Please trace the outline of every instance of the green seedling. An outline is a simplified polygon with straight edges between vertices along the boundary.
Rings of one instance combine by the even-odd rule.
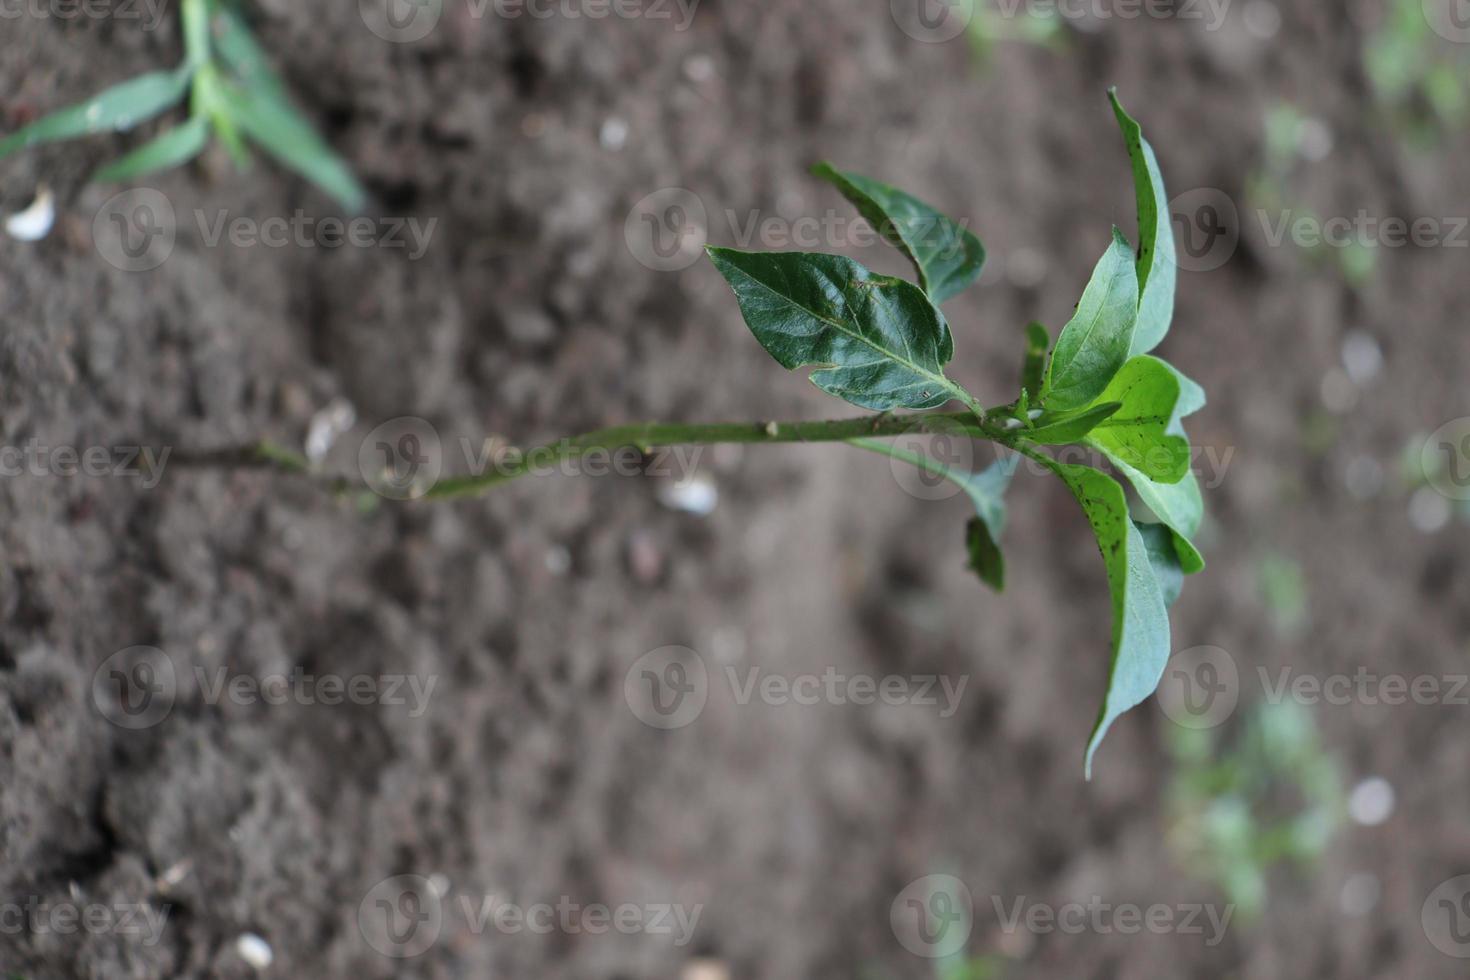
[[[1170,727],[1169,745],[1175,764],[1168,793],[1169,841],[1176,858],[1193,874],[1220,887],[1246,921],[1258,920],[1266,909],[1271,874],[1282,867],[1310,868],[1322,855],[1342,824],[1345,803],[1338,764],[1323,750],[1312,715],[1302,705],[1289,701],[1256,705],[1237,737],[1226,742],[1216,730]]]
[[[1004,563],[999,544],[1006,518],[1005,493],[1022,456],[1059,477],[1080,503],[1101,548],[1112,601],[1111,668],[1107,692],[1084,757],[1089,776],[1095,751],[1115,719],[1153,694],[1171,652],[1167,608],[1178,598],[1185,575],[1201,571],[1205,562],[1193,544],[1204,510],[1181,420],[1205,405],[1203,389],[1150,352],[1164,339],[1173,316],[1176,264],[1167,198],[1155,155],[1136,123],[1112,96],[1133,168],[1142,245],[1136,251],[1115,228],[1072,317],[1051,346],[1046,331],[1034,323],[1026,329],[1021,391],[1009,405],[989,409],[945,373],[954,353],[954,335],[939,304],[977,280],[986,254],[975,235],[902,190],[822,164],[814,172],[837,187],[913,265],[918,283],[874,273],[845,256],[805,252],[759,253],[710,246],[709,258],[733,290],[746,324],[763,347],[786,369],[810,368],[810,381],[829,394],[876,414],[833,421],[623,424],[509,454],[492,472],[440,480],[417,497],[436,500],[478,494],[549,464],[633,447],[643,451],[683,445],[838,442],[882,454],[954,482],[967,493],[977,512],[964,531],[970,565],[984,582],[998,590],[1004,585]],[[892,445],[891,438],[914,434],[986,439],[1007,451],[996,464],[976,474]],[[272,445],[198,454],[193,463],[251,465],[311,473],[311,462]],[[1134,520],[1122,484],[1097,468],[1055,460],[1045,448],[1083,444],[1111,462],[1158,522]],[[362,486],[340,477],[326,481],[333,492],[354,495]]]
[[[1392,0],[1385,11],[1383,24],[1365,42],[1364,63],[1380,107],[1394,128],[1410,143],[1423,147],[1435,145],[1445,133],[1459,129],[1470,115],[1470,99],[1463,82],[1466,66],[1464,52],[1435,33],[1422,0]]]
[[[106,132],[127,132],[188,100],[189,117],[96,172],[91,179],[102,183],[126,181],[184,164],[201,153],[215,135],[242,171],[251,163],[247,143],[254,144],[322,189],[350,211],[361,210],[366,195],[350,170],[292,104],[283,85],[248,28],[235,0],[183,0],[181,14],[186,60],[175,69],[150,72],[107,89],[87,101],[57,111],[0,140],[0,158],[36,145]]]

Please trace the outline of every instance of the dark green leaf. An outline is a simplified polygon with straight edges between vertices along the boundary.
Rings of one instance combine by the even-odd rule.
[[[1121,461],[1155,481],[1165,484],[1179,483],[1190,465],[1190,447],[1186,438],[1166,433],[1180,395],[1178,378],[1161,360],[1147,356],[1131,358],[1114,377],[1100,397],[1102,403],[1122,403],[1122,408],[1088,434],[1087,442],[1116,462]]]
[[[1044,378],[1046,354],[1049,348],[1050,340],[1046,327],[1038,322],[1031,322],[1026,329],[1027,345],[1021,380],[1022,390],[1034,397],[1040,394]]]
[[[1113,605],[1112,658],[1108,691],[1086,752],[1085,771],[1090,779],[1093,756],[1112,723],[1125,712],[1148,698],[1156,689],[1170,655],[1170,634],[1165,596],[1148,556],[1148,546],[1141,532],[1130,518],[1123,489],[1115,480],[1089,467],[1060,463],[1038,451],[1021,450],[1058,474],[1081,504],[1097,538],[1105,564]]]
[[[348,167],[321,138],[314,129],[281,94],[268,87],[253,89],[222,86],[220,106],[226,118],[284,165],[302,175],[351,211],[361,211],[367,195]]]
[[[754,253],[710,246],[707,250],[714,264],[733,289],[746,323],[764,348],[786,369],[817,365],[810,378],[819,388],[862,407],[877,410],[938,407],[957,395],[957,387],[943,375],[948,327],[941,313],[917,286],[896,278],[877,275],[846,257],[816,253]]]
[[[186,92],[193,70],[187,65],[173,71],[151,72],[114,86],[86,101],[57,111],[0,140],[0,159],[20,149],[47,142],[67,139],[107,131],[124,132],[154,117],[180,101]]]
[[[1184,573],[1192,575],[1204,569],[1204,559],[1191,540],[1198,531],[1203,515],[1203,504],[1197,480],[1192,471],[1187,472],[1182,480],[1172,485],[1156,482],[1121,460],[1110,456],[1111,461],[1128,480],[1138,494],[1141,501],[1165,524],[1175,532],[1175,544]]]
[[[1079,442],[1100,425],[1106,422],[1124,406],[1118,401],[1101,401],[1086,408],[1068,412],[1045,412],[1035,422],[1033,428],[1017,433],[1022,437],[1038,445],[1062,445]]]
[[[839,171],[825,162],[812,168],[815,175],[832,183],[884,237],[903,252],[914,265],[922,288],[939,305],[967,287],[979,277],[985,258],[983,246],[975,235],[928,205],[906,193],[881,182],[855,174]]]
[[[1138,322],[1129,353],[1135,356],[1149,352],[1161,342],[1167,333],[1173,316],[1177,272],[1175,245],[1167,196],[1156,156],[1137,123],[1126,113],[1113,89],[1109,95],[1127,146],[1133,169],[1137,201],[1140,243],[1137,259],[1137,271],[1140,293]]]
[[[978,515],[967,524],[966,539],[970,566],[984,582],[999,592],[1004,589],[1004,561],[998,543],[1006,522],[1004,497],[1019,462],[1019,457],[1013,456],[999,460],[977,474],[952,468],[937,460],[901,449],[877,439],[850,439],[852,445],[902,461],[955,483],[970,497]]]
[[[209,119],[201,116],[193,118],[178,127],[164,131],[153,139],[120,159],[100,168],[93,176],[94,181],[105,183],[129,180],[154,172],[178,166],[197,156],[207,144],[209,133]]]
[[[1174,538],[1173,532],[1165,525],[1134,522],[1145,543],[1148,555],[1160,587],[1166,606],[1172,606],[1177,600],[1182,591],[1184,576],[1179,557],[1173,542]]]
[[[1042,390],[1042,400],[1049,409],[1066,410],[1081,408],[1092,403],[1102,392],[1127,359],[1137,313],[1137,278],[1132,250],[1119,231],[1114,228],[1112,244],[1097,265],[1072,318],[1062,330],[1051,356]]]

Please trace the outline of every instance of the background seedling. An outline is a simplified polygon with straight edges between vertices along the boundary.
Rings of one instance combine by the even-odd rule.
[[[962,487],[976,507],[964,537],[970,566],[984,582],[999,590],[1005,581],[999,542],[1005,523],[1004,495],[1022,456],[1058,475],[1080,503],[1102,550],[1113,607],[1110,683],[1084,759],[1089,776],[1094,753],[1116,718],[1154,693],[1171,651],[1167,609],[1179,596],[1184,577],[1202,570],[1205,562],[1192,542],[1204,513],[1182,420],[1206,404],[1201,387],[1150,353],[1164,338],[1172,321],[1176,269],[1166,194],[1156,157],[1137,124],[1111,96],[1134,171],[1141,243],[1136,252],[1116,228],[1073,314],[1050,349],[1045,329],[1034,323],[1025,330],[1021,393],[1006,406],[988,408],[944,372],[954,353],[954,334],[938,303],[976,281],[985,252],[975,235],[909,194],[880,182],[821,164],[815,174],[835,184],[914,265],[918,284],[874,273],[845,256],[800,252],[757,253],[710,246],[710,259],[732,288],[748,328],[777,362],[789,369],[810,368],[810,380],[822,390],[878,415],[829,422],[655,423],[616,426],[510,454],[491,473],[441,480],[418,495],[440,500],[479,493],[531,472],[531,459],[543,465],[599,452],[724,443],[842,442],[912,464]],[[1010,453],[981,474],[962,471],[895,446],[886,439],[911,434],[962,435],[993,442]],[[1045,446],[1083,444],[1110,461],[1158,522],[1133,519],[1123,485],[1099,469],[1055,460]],[[193,463],[248,463],[311,473],[311,461],[274,446],[259,445],[196,456]],[[335,477],[327,485],[339,492],[356,492],[352,482]],[[953,401],[965,406],[962,411],[939,411]]]
[[[84,102],[57,111],[0,140],[0,159],[31,146],[105,132],[127,132],[189,99],[189,118],[98,170],[91,179],[103,183],[125,181],[184,164],[202,152],[214,134],[241,170],[250,165],[249,144],[254,144],[322,189],[350,211],[360,210],[366,195],[350,170],[292,104],[281,81],[253,37],[235,0],[183,0],[180,10],[186,59],[178,68],[147,73],[114,86]]]

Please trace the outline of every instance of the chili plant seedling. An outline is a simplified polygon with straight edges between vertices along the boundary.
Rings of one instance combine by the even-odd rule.
[[[1039,323],[1027,327],[1020,395],[1006,406],[990,409],[944,373],[954,353],[954,337],[940,305],[978,279],[986,253],[976,236],[922,202],[888,185],[822,164],[814,172],[832,183],[915,267],[917,283],[872,272],[845,256],[805,252],[757,253],[710,246],[707,254],[733,290],[746,323],[761,345],[786,369],[808,368],[817,388],[877,414],[840,420],[698,424],[654,423],[615,426],[505,455],[490,472],[441,480],[411,496],[441,499],[477,494],[548,464],[618,450],[726,443],[840,442],[888,456],[958,484],[972,500],[977,512],[965,530],[970,566],[990,587],[1004,587],[1004,563],[998,543],[1006,517],[1004,495],[1022,455],[1058,475],[1080,503],[1101,549],[1112,601],[1111,670],[1104,703],[1086,748],[1084,769],[1089,776],[1095,751],[1115,719],[1153,694],[1171,652],[1167,610],[1181,592],[1184,576],[1201,571],[1205,562],[1191,541],[1202,523],[1202,501],[1181,419],[1205,406],[1203,389],[1151,352],[1165,337],[1173,316],[1176,265],[1167,199],[1155,154],[1136,123],[1110,93],[1132,163],[1142,241],[1137,252],[1117,229],[1055,346]],[[961,471],[883,440],[905,434],[956,435],[995,442],[1013,453],[980,473]],[[173,458],[194,465],[254,465],[313,475],[311,461],[273,444],[261,444]],[[1074,444],[1088,446],[1112,463],[1159,522],[1133,520],[1122,484],[1097,468],[1055,460],[1043,448]],[[325,483],[335,492],[363,491],[364,486],[340,477]],[[962,411],[941,410],[955,400]]]
[[[184,164],[202,152],[213,132],[242,171],[250,164],[247,139],[354,211],[361,209],[366,195],[350,170],[292,104],[281,81],[248,28],[235,0],[182,0],[181,13],[186,60],[175,69],[150,72],[114,86],[84,102],[57,111],[0,140],[0,159],[25,147],[108,131],[126,132],[188,99],[190,118],[95,172],[92,179],[99,182],[123,181]]]

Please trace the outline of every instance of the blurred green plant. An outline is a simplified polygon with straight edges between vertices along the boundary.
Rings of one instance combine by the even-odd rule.
[[[1001,980],[1005,972],[1005,960],[1001,957],[989,955],[974,957],[957,957],[950,961],[941,961],[936,964],[935,974],[936,980]]]
[[[251,163],[247,139],[354,211],[361,210],[366,195],[351,171],[292,104],[281,81],[248,28],[235,0],[183,0],[181,12],[186,58],[176,69],[150,72],[114,86],[81,103],[57,111],[0,140],[0,159],[34,145],[106,132],[127,132],[189,98],[189,117],[96,172],[91,178],[99,183],[125,181],[184,164],[204,150],[211,135],[216,136],[242,171]]]
[[[1342,780],[1337,763],[1323,750],[1313,717],[1304,706],[1289,700],[1278,703],[1261,702],[1249,712],[1237,737],[1228,744],[1219,729],[1191,729],[1171,724],[1167,736],[1174,767],[1167,793],[1168,841],[1179,862],[1191,873],[1216,885],[1238,909],[1242,920],[1259,919],[1268,904],[1270,875],[1281,867],[1309,868],[1319,859],[1343,823],[1345,808]]]
[[[1009,13],[994,0],[963,0],[969,14],[967,32],[976,61],[983,64],[991,55],[996,44],[1009,42],[1027,44],[1055,50],[1060,48],[1067,38],[1064,22],[1056,10],[1035,9],[1028,5],[1023,9],[1019,6]]]
[[[1286,636],[1296,635],[1307,625],[1309,614],[1307,583],[1300,564],[1288,557],[1272,553],[1262,558],[1257,568],[1258,582],[1262,597],[1271,613],[1273,624],[1278,632]]]
[[[1393,128],[1407,141],[1418,146],[1433,146],[1445,132],[1462,127],[1470,115],[1470,96],[1465,87],[1467,60],[1462,46],[1448,44],[1433,29],[1425,13],[1422,0],[1390,0],[1383,24],[1365,43],[1364,63],[1379,105],[1384,109]]]

